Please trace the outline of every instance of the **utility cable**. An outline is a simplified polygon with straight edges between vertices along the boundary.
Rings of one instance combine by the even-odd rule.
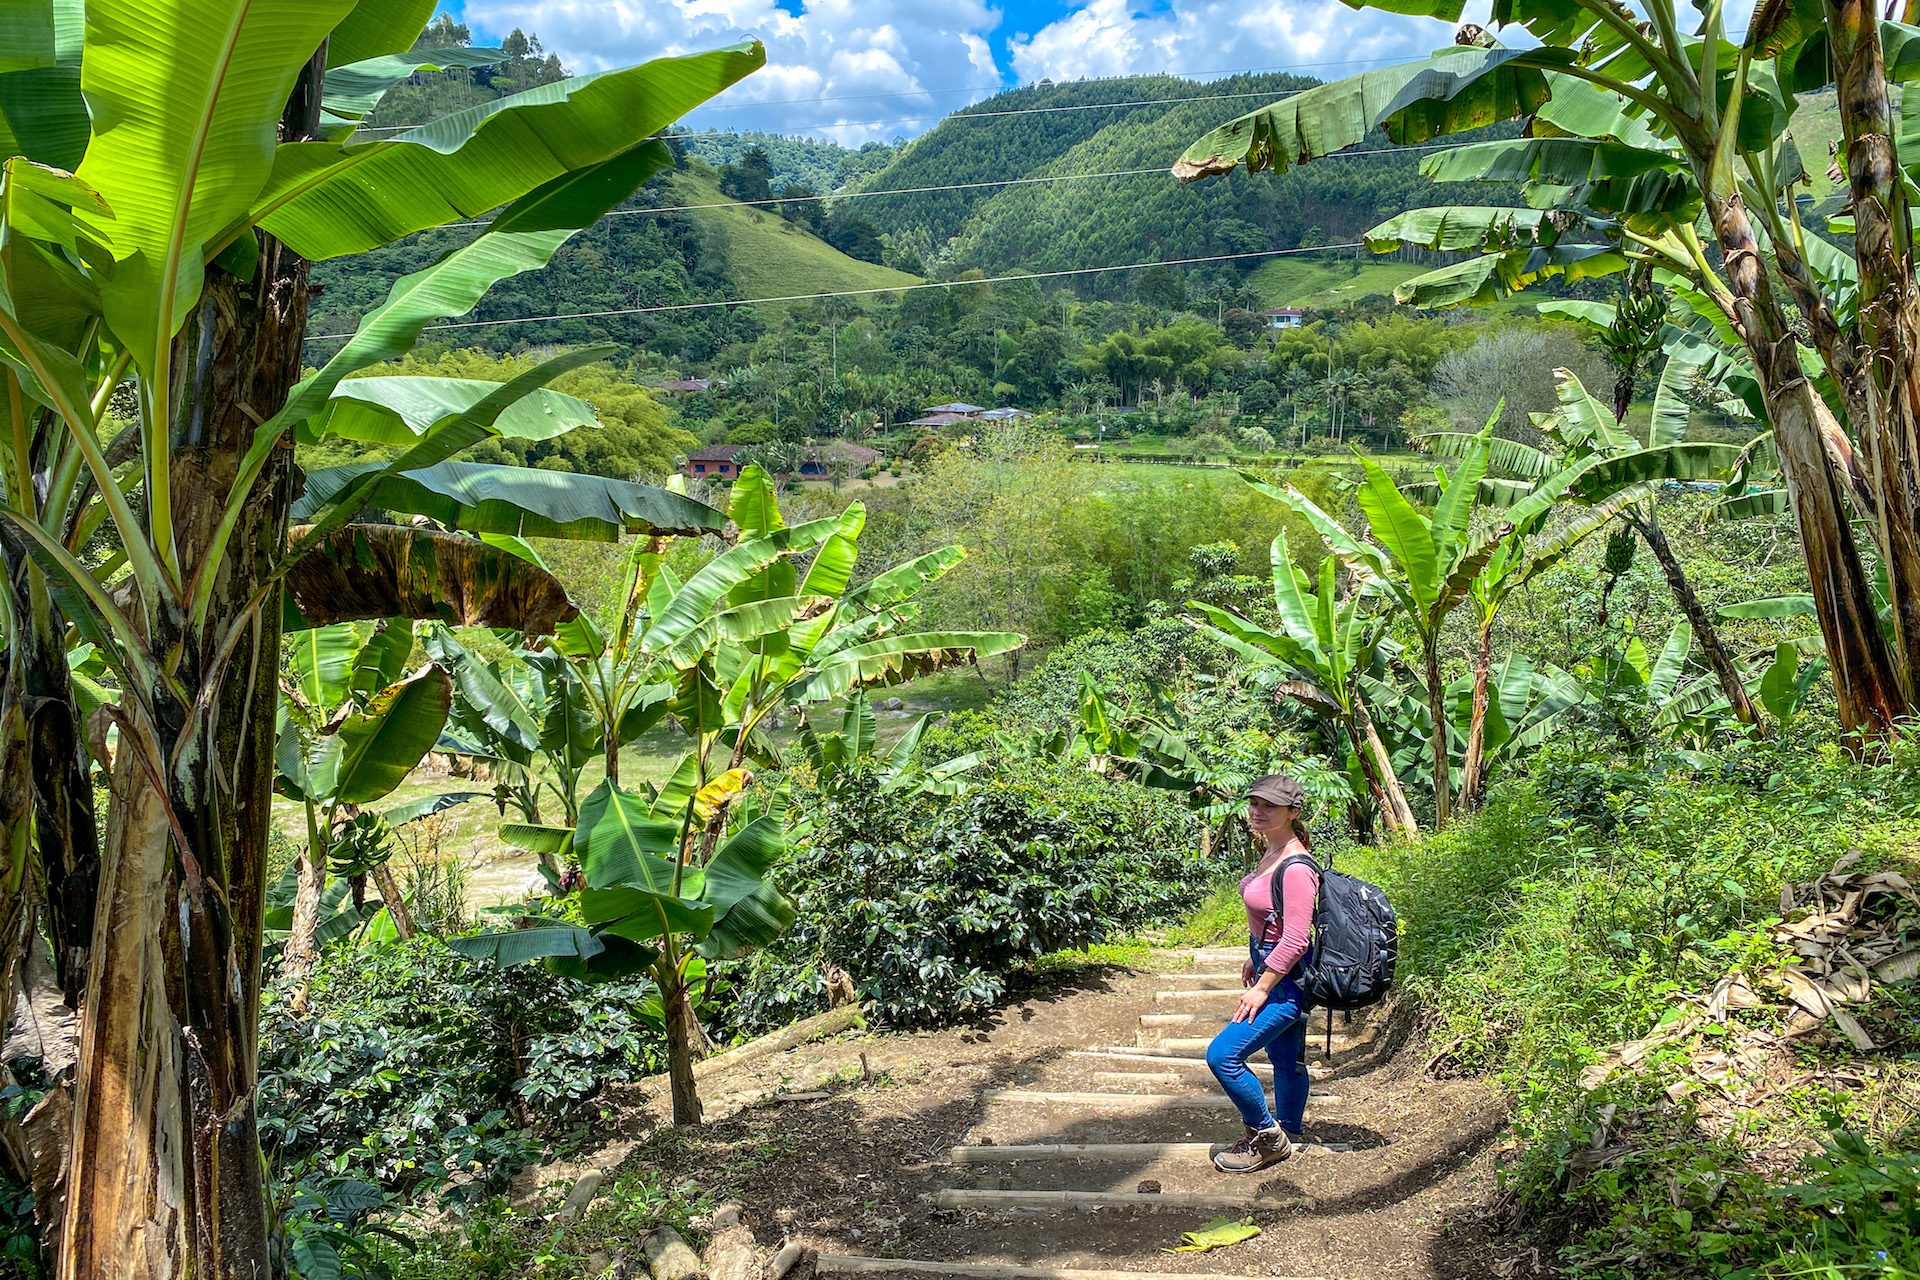
[[[971,92],[1009,92],[1044,87],[1058,88],[1073,84],[1096,83],[1108,80],[1145,78],[1164,76],[1184,78],[1213,77],[1319,69],[1338,66],[1365,65],[1381,62],[1403,62],[1403,57],[1375,58],[1225,69],[1191,70],[1166,69],[1131,73],[1125,76],[1081,78],[1076,80],[1050,81],[1043,86],[1038,80],[1009,86],[1003,83],[932,89],[920,89],[873,94],[746,102],[703,104],[700,110],[740,110],[776,105],[790,105]]]
[[[968,280],[934,281],[894,286],[748,299],[718,300],[587,312],[456,322],[425,326],[423,332],[578,319],[613,317],[858,296],[1085,275],[1106,272],[1193,265],[1245,259],[1296,255],[1365,247],[1365,241],[1289,249],[1258,251],[1151,262],[1024,273]],[[307,336],[307,342],[350,339],[351,333]]]
[[[998,117],[1236,100],[1259,98],[1275,101],[1308,91],[1301,89],[1276,92],[1271,90],[1178,98],[1154,99],[979,111],[962,108],[946,113],[932,113],[881,120],[855,121],[831,121],[791,127],[802,129],[819,129],[880,126],[915,122],[930,119],[980,120]],[[358,127],[355,133],[393,133],[428,127],[424,125]],[[664,139],[694,139],[711,136],[713,130],[694,133],[656,135]],[[764,104],[740,104],[758,106]]]
[[[1091,173],[1041,176],[895,189],[881,189],[750,200],[610,210],[603,218],[691,212],[731,208],[760,207],[810,202],[933,193],[1082,180],[1166,174],[1169,167],[1163,165],[1149,168]],[[1405,154],[1456,148],[1459,142],[1339,152],[1319,158],[1319,162]],[[491,218],[441,224],[421,231],[490,226]]]

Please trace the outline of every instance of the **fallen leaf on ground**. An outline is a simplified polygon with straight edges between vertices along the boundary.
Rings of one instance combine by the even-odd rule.
[[[1182,1244],[1165,1252],[1205,1252],[1243,1242],[1262,1234],[1250,1219],[1234,1220],[1222,1215],[1194,1231],[1183,1233]]]

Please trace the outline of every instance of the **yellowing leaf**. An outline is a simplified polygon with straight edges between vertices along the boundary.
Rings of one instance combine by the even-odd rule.
[[[744,769],[732,769],[715,777],[699,790],[694,801],[696,814],[702,822],[711,821],[715,813],[742,793],[752,778],[751,772]]]

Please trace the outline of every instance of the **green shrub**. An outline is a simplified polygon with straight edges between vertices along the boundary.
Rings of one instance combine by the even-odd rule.
[[[459,1201],[494,1191],[538,1153],[533,1131],[569,1119],[612,1081],[628,1080],[657,1069],[665,1053],[649,988],[638,985],[588,987],[532,966],[503,969],[457,956],[436,938],[422,936],[406,942],[330,950],[311,980],[304,1014],[274,998],[262,1015],[260,1083],[262,1145],[283,1178],[295,1182],[315,1170],[358,1179],[401,1194],[433,1189]]]
[[[812,829],[780,881],[799,909],[794,927],[778,945],[748,961],[748,975],[739,981],[743,1022],[776,1025],[826,1004],[828,964],[844,970],[879,1019],[896,1024],[939,1022],[1002,1000],[1012,973],[1048,953],[1099,943],[1182,914],[1200,893],[1209,869],[1198,853],[1191,817],[1169,794],[1095,778],[1075,763],[990,780],[966,796],[951,798],[904,792],[884,796],[866,765],[844,772],[830,792],[800,802]]]
[[[1920,798],[1910,745],[1879,766],[1864,766],[1831,743],[1803,737],[1724,749],[1706,770],[1692,768],[1702,757],[1653,754],[1627,765],[1578,733],[1548,747],[1497,788],[1482,813],[1414,846],[1354,851],[1341,864],[1384,885],[1402,922],[1401,988],[1430,1024],[1430,1047],[1457,1070],[1497,1074],[1510,1088],[1521,1155],[1504,1176],[1526,1217],[1577,1276],[1911,1275],[1914,1262],[1913,1171],[1905,1158],[1838,1134],[1801,1189],[1773,1188],[1737,1139],[1666,1100],[1659,1062],[1589,1093],[1576,1078],[1609,1045],[1643,1036],[1673,1008],[1676,993],[1702,991],[1731,970],[1759,976],[1780,960],[1771,938],[1782,883],[1811,879],[1852,848],[1871,866],[1912,845]],[[1774,1100],[1770,1118],[1745,1120],[1801,1135],[1868,1118],[1841,1114],[1865,1103],[1812,1087]],[[1776,1270],[1782,1251],[1794,1251],[1789,1272]],[[1905,1177],[1905,1193],[1875,1195]]]

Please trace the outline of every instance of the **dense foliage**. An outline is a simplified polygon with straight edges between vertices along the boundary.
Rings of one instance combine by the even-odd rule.
[[[1899,862],[1920,809],[1907,752],[1865,769],[1817,735],[1724,754],[1709,767],[1659,752],[1630,763],[1595,741],[1566,741],[1534,758],[1526,778],[1499,788],[1479,817],[1410,851],[1360,851],[1355,865],[1387,887],[1406,926],[1401,955],[1407,996],[1430,1023],[1429,1040],[1448,1070],[1496,1075],[1512,1089],[1523,1150],[1509,1175],[1526,1227],[1560,1248],[1579,1275],[1746,1276],[1795,1248],[1799,1274],[1905,1275],[1920,1265],[1910,1186],[1899,1187],[1913,1116],[1885,1102],[1914,1087],[1910,1063],[1894,1059],[1864,1089],[1810,1084],[1729,1132],[1666,1100],[1661,1068],[1586,1092],[1575,1079],[1605,1046],[1644,1035],[1673,1009],[1676,994],[1703,991],[1729,971],[1759,981],[1780,961],[1769,931],[1779,920],[1780,885],[1821,874],[1848,850],[1866,850],[1867,866]],[[1859,1015],[1882,1043],[1911,1045],[1912,992],[1900,985],[1876,988],[1877,1004]],[[1794,1176],[1792,1162],[1824,1142],[1829,1152]],[[1596,1126],[1611,1134],[1606,1160],[1593,1158]],[[1815,1067],[1840,1055],[1808,1047],[1802,1059]],[[1784,1167],[1765,1156],[1794,1152]]]
[[[284,1180],[295,1183],[313,1172],[356,1177],[403,1196],[419,1187],[461,1201],[500,1191],[512,1175],[543,1150],[538,1141],[587,1111],[607,1085],[654,1073],[664,1062],[657,995],[645,984],[594,988],[537,971],[485,969],[450,951],[440,938],[423,936],[407,942],[331,951],[306,988],[304,1009],[291,1008],[283,992],[262,1015],[262,1141]]]
[[[1078,768],[1013,770],[960,798],[881,790],[870,766],[849,770],[802,809],[812,828],[789,865],[787,885],[799,911],[789,936],[751,961],[739,981],[742,1017],[748,1025],[777,1025],[825,1006],[834,969],[846,973],[859,997],[883,1022],[909,1025],[985,1012],[1003,999],[1018,969],[1050,952],[1081,948],[1182,916],[1212,870],[1199,856],[1187,811],[1172,798],[1139,788],[1116,787]]]

